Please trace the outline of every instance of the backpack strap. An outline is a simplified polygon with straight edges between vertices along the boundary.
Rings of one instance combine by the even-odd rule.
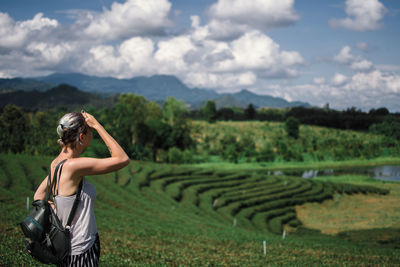
[[[58,171],[60,167],[66,160],[66,159],[62,161],[56,166],[53,177],[53,180],[51,177],[51,165],[50,168],[48,178],[47,188],[46,189],[45,199],[46,203],[48,201],[52,191],[51,191],[54,186],[55,186],[55,182],[57,175]]]
[[[63,163],[60,167],[58,174],[58,178],[56,184],[57,184],[57,188],[55,192],[56,192],[56,195],[58,195],[60,180],[62,170],[63,166]]]
[[[74,203],[72,207],[67,221],[66,228],[69,229],[70,227],[75,214],[76,210],[81,198],[81,192],[83,184],[83,177],[79,185],[76,193],[76,197]]]
[[[51,189],[55,186],[55,182],[57,179],[59,183],[59,180],[57,176],[61,176],[61,174],[63,163],[68,159],[64,159],[66,160],[61,161],[56,167],[54,172],[53,179],[51,179],[51,167],[49,173],[48,180],[45,199],[47,203],[49,197],[51,193]],[[72,207],[67,221],[66,228],[69,229],[70,227],[75,214],[76,210],[81,198],[81,193],[83,185],[83,177],[80,183],[76,192],[76,197]],[[57,186],[57,195],[58,193],[58,184]]]

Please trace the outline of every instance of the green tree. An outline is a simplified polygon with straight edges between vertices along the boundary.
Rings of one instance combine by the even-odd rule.
[[[387,137],[396,139],[400,142],[400,121],[393,118],[389,118],[387,119],[381,123],[371,125],[369,129],[369,132],[376,134],[381,134]]]
[[[292,137],[296,139],[299,137],[299,128],[300,122],[295,117],[291,116],[290,117],[289,116],[285,122],[285,128],[288,135],[288,136]]]
[[[136,134],[138,142],[144,146],[149,147],[152,152],[152,157],[153,161],[157,161],[157,153],[158,149],[162,149],[167,150],[171,147],[173,147],[173,141],[171,137],[172,127],[168,124],[160,120],[151,119],[144,122],[140,122],[138,125]]]
[[[139,96],[132,94],[121,94],[116,105],[105,113],[105,128],[109,130],[112,136],[116,138],[119,143],[132,158],[136,159],[136,154],[137,150],[135,149],[136,135],[138,125],[146,120],[149,116],[149,114],[160,117],[160,111],[157,111],[156,107],[148,102],[143,96]]]
[[[251,120],[253,120],[254,119],[256,115],[256,111],[253,105],[254,104],[249,104],[247,108],[245,110],[245,115],[246,119]]]
[[[169,124],[172,128],[169,138],[169,146],[175,146],[182,150],[182,151],[193,146],[194,146],[194,141],[191,137],[191,129],[190,120],[187,119],[187,111],[184,102],[176,99],[172,97],[169,97],[163,107],[163,116],[164,122]]]
[[[216,121],[216,117],[217,113],[215,101],[208,100],[205,105],[201,109],[203,117],[206,121],[211,123]]]
[[[185,118],[187,110],[186,111],[185,103],[182,101],[178,100],[173,97],[168,97],[164,105],[163,106],[162,114],[164,121],[166,121],[169,125],[173,126],[177,124],[180,124]]]
[[[31,120],[29,130],[29,137],[26,141],[26,147],[25,152],[31,154],[35,155],[39,154],[44,155],[56,155],[60,149],[57,145],[57,141],[59,137],[56,132],[57,121],[59,118],[57,112],[47,112],[39,111],[31,115]]]
[[[146,103],[145,104],[145,114],[146,120],[149,119],[162,119],[163,115],[163,112],[161,108],[157,103],[153,102],[148,102]]]
[[[224,108],[220,108],[217,113],[217,117],[222,119],[225,120],[233,120],[235,116],[234,111],[233,112],[232,108],[226,107]]]
[[[21,153],[25,151],[26,139],[30,136],[27,136],[29,126],[29,122],[27,117],[25,113],[18,107],[13,105],[7,105],[4,109],[0,116],[0,130],[1,134],[0,145],[0,151],[3,152]]]

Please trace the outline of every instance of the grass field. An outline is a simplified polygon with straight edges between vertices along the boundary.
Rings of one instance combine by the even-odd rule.
[[[327,177],[309,180],[288,176],[270,177],[268,166],[249,167],[233,167],[209,165],[173,165],[142,162],[132,162],[128,167],[116,173],[88,178],[97,188],[96,216],[101,242],[101,266],[348,266],[392,266],[400,264],[400,239],[399,210],[400,184],[370,180],[365,177],[344,176]],[[2,216],[0,223],[0,266],[40,266],[23,251],[23,235],[17,224],[26,216],[26,200],[28,196],[32,199],[35,188],[46,175],[51,158],[20,155],[0,155],[0,204]],[[301,169],[301,163],[282,167]],[[267,241],[266,254],[263,253],[263,241]],[[281,237],[285,230],[285,238]]]

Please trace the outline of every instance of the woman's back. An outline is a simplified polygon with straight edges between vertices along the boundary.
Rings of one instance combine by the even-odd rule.
[[[77,255],[82,253],[92,246],[96,239],[97,229],[94,211],[94,204],[96,196],[96,188],[84,178],[82,183],[81,199],[72,222],[70,231],[71,235],[71,255]],[[64,227],[65,227],[72,207],[76,197],[75,194],[71,196],[64,196],[56,195],[54,199],[57,215]]]

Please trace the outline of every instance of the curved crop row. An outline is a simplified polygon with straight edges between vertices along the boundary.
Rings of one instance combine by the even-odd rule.
[[[252,194],[260,192],[265,191],[266,187],[266,185],[268,189],[277,188],[284,186],[289,186],[296,180],[292,179],[291,179],[283,181],[279,180],[276,178],[272,178],[268,179],[264,178],[263,180],[264,181],[257,184],[249,186],[244,187],[237,190],[232,190],[223,195],[224,198],[232,198],[242,196],[245,194]]]
[[[313,185],[309,182],[304,182],[300,184],[302,186],[295,188],[291,190],[282,191],[279,193],[270,195],[270,196],[258,198],[259,199],[252,199],[248,201],[244,201],[242,202],[231,210],[231,215],[234,216],[241,212],[244,209],[252,208],[255,206],[261,205],[272,201],[281,199],[286,197],[292,198],[297,194],[303,193],[303,192],[311,190],[312,186]]]
[[[199,180],[190,181],[186,182],[182,182],[178,187],[178,193],[174,197],[178,202],[181,201],[181,200],[183,196],[184,190],[192,186],[199,185],[210,184],[214,184],[228,182],[243,180],[247,178],[247,176],[245,175],[235,175],[233,176],[229,176],[215,179],[205,178],[203,176],[203,179]]]
[[[223,197],[224,201],[215,208],[218,209],[229,205],[236,202],[240,202],[247,201],[247,202],[253,199],[258,199],[265,196],[270,196],[267,198],[265,198],[265,201],[269,201],[266,199],[268,199],[272,196],[280,197],[279,193],[286,192],[283,194],[290,194],[296,191],[291,191],[293,190],[301,187],[304,185],[300,180],[296,180],[292,183],[287,185],[286,186],[282,185],[276,187],[268,188],[264,188],[263,190],[259,191],[254,194],[247,194],[241,197],[234,197],[224,198],[224,195]]]

